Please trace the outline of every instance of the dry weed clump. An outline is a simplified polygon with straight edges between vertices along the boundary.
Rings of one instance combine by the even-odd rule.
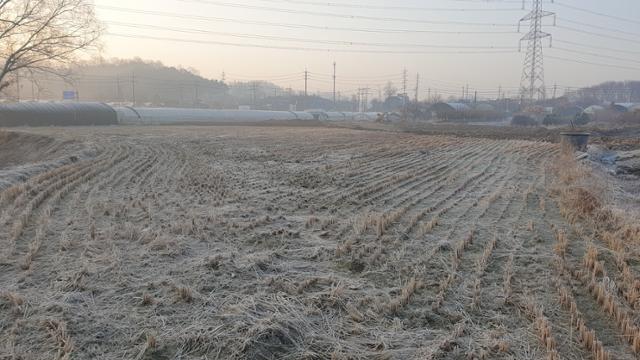
[[[488,266],[489,260],[495,248],[497,241],[497,236],[494,236],[485,246],[481,258],[477,260],[476,267],[476,274],[473,286],[473,291],[472,308],[479,308],[481,285],[482,281],[482,277]]]
[[[320,220],[318,217],[314,216],[309,216],[311,217],[308,217],[305,223],[305,228],[310,229],[308,228],[313,228],[316,224],[320,222]]]
[[[560,360],[560,356],[557,349],[558,343],[552,333],[552,329],[551,324],[547,317],[545,317],[542,309],[536,304],[532,298],[528,298],[523,301],[523,306],[527,315],[533,320],[536,331],[540,340],[547,351],[547,355],[546,359],[551,360]]]
[[[151,333],[146,333],[145,336],[145,341],[140,350],[138,354],[135,358],[136,360],[145,358],[145,355],[152,351],[158,347],[158,341],[156,335],[155,335]]]
[[[568,248],[569,241],[567,236],[563,229],[556,229],[555,232],[555,237],[557,242],[555,246],[554,247],[554,251],[560,258],[564,259],[566,256]]]
[[[198,344],[191,340],[183,346],[195,354],[200,350],[214,347],[220,358],[275,359],[388,359],[390,355],[384,350],[385,346],[380,349],[373,349],[367,344],[345,340],[341,334],[346,334],[352,331],[354,323],[337,317],[324,317],[322,311],[313,304],[308,304],[292,297],[280,294],[244,297],[230,303],[234,304],[222,309],[218,315],[223,325],[205,338],[199,337]],[[355,321],[365,318],[357,311],[352,311],[349,316]]]
[[[433,360],[442,358],[445,353],[451,352],[455,348],[457,339],[459,339],[465,332],[467,326],[466,319],[456,324],[452,330],[438,341],[433,348],[428,349],[427,353],[425,355],[425,359]]]
[[[640,328],[635,323],[635,317],[618,302],[616,295],[611,289],[615,287],[609,278],[605,277],[602,282],[597,281],[595,275],[579,271],[576,271],[572,274],[586,285],[590,293],[604,312],[614,321],[625,338],[633,349],[636,355],[640,355]]]
[[[45,328],[48,330],[49,334],[54,341],[57,349],[56,359],[61,360],[67,360],[71,359],[72,352],[74,349],[74,345],[67,331],[66,325],[64,322],[55,320],[47,320],[44,324]]]
[[[638,246],[640,242],[640,226],[635,219],[630,219],[622,212],[613,210],[605,205],[604,197],[606,193],[604,186],[597,181],[589,169],[585,166],[577,163],[572,152],[564,149],[556,165],[558,171],[558,183],[554,189],[559,198],[562,213],[571,223],[580,220],[591,226],[614,255],[614,259],[621,276],[621,280],[616,287],[633,310],[637,310],[640,306],[640,283],[629,266],[629,249]],[[612,289],[604,283],[613,284],[612,280],[607,277],[603,263],[597,259],[598,255],[596,248],[590,245],[584,257],[583,262],[586,272],[573,272],[573,275],[585,284],[604,312],[614,318],[619,328],[633,348],[636,353],[640,352],[640,334],[637,327],[628,325],[633,323],[628,321],[629,313],[618,303],[616,295]],[[597,276],[603,276],[603,283],[596,281]]]
[[[559,198],[560,210],[562,215],[572,223],[581,220],[589,219],[596,215],[602,208],[604,203],[603,194],[605,193],[603,185],[596,180],[592,175],[590,169],[576,161],[573,151],[569,147],[564,147],[557,161],[554,166],[554,171],[557,175],[557,179],[553,186],[553,191]]]
[[[402,289],[399,295],[394,299],[388,303],[385,307],[386,312],[390,314],[396,314],[404,307],[409,304],[411,298],[417,290],[423,286],[422,282],[418,280],[413,276]]]
[[[452,250],[451,255],[451,267],[446,277],[439,283],[439,290],[432,304],[432,309],[439,309],[443,303],[446,293],[456,278],[458,270],[461,264],[462,257],[464,252],[473,242],[475,234],[475,226],[464,239],[458,242]]]
[[[142,299],[141,303],[143,306],[147,306],[151,305],[155,303],[155,299],[154,299],[153,295],[150,294],[145,292],[142,297]]]
[[[191,288],[184,286],[178,286],[176,287],[175,288],[175,292],[178,300],[187,303],[193,302],[194,298],[193,292]]]
[[[504,300],[505,303],[510,303],[513,292],[512,289],[512,284],[514,273],[514,255],[515,254],[511,253],[505,267],[504,276],[503,286]]]
[[[570,291],[566,288],[559,285],[558,290],[560,297],[560,303],[571,315],[571,326],[577,331],[576,335],[585,349],[591,352],[596,360],[608,360],[612,358],[609,352],[604,349],[602,342],[598,340],[595,331],[587,327],[585,321],[583,314],[578,309],[577,304]]]
[[[24,298],[20,295],[14,292],[5,292],[0,295],[0,299],[11,307],[14,312],[18,314],[23,312],[23,307],[25,304]],[[2,305],[1,301],[0,305]]]
[[[418,235],[421,237],[427,234],[432,231],[435,227],[439,225],[439,220],[437,215],[432,218],[432,219],[425,223],[421,224],[418,231]]]

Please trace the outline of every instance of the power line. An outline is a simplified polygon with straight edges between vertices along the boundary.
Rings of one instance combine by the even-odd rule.
[[[386,54],[497,54],[514,53],[514,51],[499,50],[487,51],[474,50],[426,51],[398,50],[399,51],[387,50],[348,49],[316,48],[308,47],[286,46],[254,44],[207,40],[185,39],[134,34],[128,34],[108,32],[106,34],[110,36],[122,37],[126,38],[145,39],[163,41],[169,41],[183,43],[218,45],[251,48],[304,51],[335,53],[363,53]]]
[[[640,21],[634,19],[626,18],[618,16],[595,11],[580,7],[567,4],[560,2],[556,1],[552,3],[556,4],[555,5],[578,11],[595,15],[608,18],[635,24],[640,24]]]
[[[591,28],[612,32],[627,35],[636,36],[640,36],[640,33],[626,31],[614,28],[606,27],[599,25],[591,23],[587,23],[573,20],[562,17],[557,17],[558,22],[560,23],[564,22],[577,25],[584,26]]]
[[[474,8],[470,9],[466,8],[435,8],[419,7],[401,6],[379,5],[349,4],[330,2],[323,2],[304,0],[258,0],[263,2],[278,3],[289,3],[294,4],[344,8],[361,9],[391,10],[414,11],[425,11],[432,12],[436,11],[449,12],[483,12],[506,11],[508,12],[513,11],[522,11],[522,8]]]
[[[557,28],[568,30],[573,32],[580,33],[588,35],[595,36],[603,38],[611,39],[628,42],[638,44],[640,44],[640,41],[634,39],[630,39],[611,35],[580,29],[575,28],[561,25],[556,25]]]
[[[640,64],[640,61],[624,58],[595,53],[571,49],[554,47],[555,50],[558,50],[571,53],[584,55],[602,58],[621,61],[631,62],[635,63]]]
[[[631,54],[636,55],[640,54],[640,51],[627,50],[611,48],[610,47],[594,46],[591,44],[586,44],[578,42],[569,41],[556,39],[554,43],[562,43],[570,45],[578,46],[587,48],[591,49],[609,51],[623,53]]]
[[[293,14],[304,15],[350,19],[358,19],[391,22],[416,23],[445,24],[451,24],[475,26],[509,27],[513,27],[513,24],[499,23],[479,23],[455,21],[440,21],[416,19],[389,17],[382,17],[359,15],[351,15],[347,14],[326,12],[303,10],[299,10],[252,5],[231,3],[209,0],[180,0],[178,1],[201,3],[215,6],[236,8]]]
[[[389,28],[361,28],[347,27],[325,26],[306,24],[280,23],[256,20],[235,19],[231,18],[215,17],[165,12],[149,10],[145,10],[117,7],[112,6],[96,5],[96,8],[112,11],[165,17],[213,22],[229,22],[243,24],[300,29],[306,29],[340,31],[346,31],[372,33],[386,33],[390,34],[399,33],[427,33],[456,35],[471,34],[488,34],[492,35],[501,34],[512,34],[516,33],[514,25],[512,31],[458,31],[413,29]]]
[[[595,62],[579,59],[574,59],[555,56],[547,55],[547,57],[553,59],[563,61],[576,63],[583,64],[599,66],[604,67],[624,69],[629,70],[640,71],[640,67],[637,68],[633,67],[605,63]]]
[[[357,76],[353,77],[347,76],[341,76],[341,79],[362,80],[374,80],[379,79],[400,78],[402,75],[402,73],[399,73],[395,74],[380,75],[362,76]],[[316,76],[329,78],[333,76],[331,74],[327,74],[315,72],[311,72],[312,76]]]
[[[184,33],[210,34],[242,38],[266,40],[299,42],[331,45],[354,46],[387,47],[441,48],[444,49],[484,49],[507,50],[515,50],[514,47],[487,45],[489,46],[442,45],[426,44],[404,43],[379,43],[336,40],[324,40],[263,35],[259,34],[221,32],[190,28],[181,28],[151,25],[147,24],[137,24],[121,22],[106,22],[112,24],[119,26],[135,28],[143,28]]]

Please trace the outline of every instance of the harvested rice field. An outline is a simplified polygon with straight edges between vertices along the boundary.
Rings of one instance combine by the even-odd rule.
[[[563,167],[560,146],[546,142],[322,128],[268,127],[108,127],[25,129],[0,135],[0,359],[637,359],[640,352],[640,264],[638,258],[639,229],[604,220],[600,202],[574,186],[580,167],[569,157]]]

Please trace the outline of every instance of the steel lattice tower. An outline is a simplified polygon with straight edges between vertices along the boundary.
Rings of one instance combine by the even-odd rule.
[[[542,0],[532,0],[532,11],[520,20],[519,27],[524,22],[529,22],[530,26],[530,30],[520,41],[520,51],[522,48],[522,42],[527,40],[527,50],[524,62],[520,88],[521,98],[523,102],[530,102],[545,99],[546,93],[544,78],[543,50],[542,41],[545,37],[551,39],[551,34],[542,31],[542,22],[543,18],[556,15],[554,13],[542,10]]]

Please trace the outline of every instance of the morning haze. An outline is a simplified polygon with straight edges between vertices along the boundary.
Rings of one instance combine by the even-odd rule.
[[[542,359],[636,360],[640,358],[640,137],[640,3],[636,0],[156,0],[0,0],[0,359],[269,360]]]

